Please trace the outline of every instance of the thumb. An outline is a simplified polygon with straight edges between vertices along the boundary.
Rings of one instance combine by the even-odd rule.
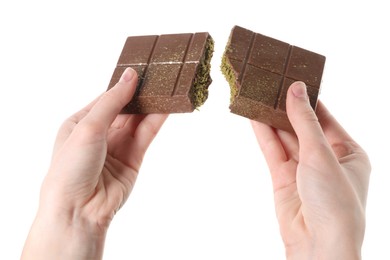
[[[119,80],[117,84],[102,95],[99,99],[93,106],[86,117],[85,116],[85,121],[92,120],[99,123],[106,129],[108,129],[114,120],[123,108],[132,98],[135,92],[138,80],[136,71],[129,67],[125,69]]]
[[[307,147],[312,147],[325,139],[325,137],[320,124],[316,115],[312,107],[311,107],[309,98],[307,92],[307,88],[304,82],[297,81],[292,84],[288,90],[287,97],[286,106],[287,110],[287,114],[291,124],[298,138],[300,144],[302,148]]]

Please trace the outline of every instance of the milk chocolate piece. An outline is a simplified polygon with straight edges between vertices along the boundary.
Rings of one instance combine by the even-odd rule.
[[[108,87],[108,90],[117,83],[122,73],[127,67],[131,67],[137,71],[139,78],[137,88],[135,95],[129,104],[123,109],[122,113],[174,113],[191,112],[203,104],[206,100],[208,96],[208,87],[211,83],[210,70],[210,62],[213,52],[213,42],[212,38],[208,33],[169,34],[164,35],[136,36],[128,37],[122,51]]]
[[[231,112],[242,116],[268,124],[274,127],[289,131],[293,131],[292,127],[287,117],[286,110],[286,96],[289,86],[295,81],[303,81],[307,86],[307,90],[311,105],[315,109],[320,88],[321,80],[325,63],[325,57],[321,55],[289,44],[243,28],[235,25],[232,31],[222,59],[221,69],[230,85],[231,91],[231,101],[230,108]]]

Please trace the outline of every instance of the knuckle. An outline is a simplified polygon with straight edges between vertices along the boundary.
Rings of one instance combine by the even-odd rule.
[[[79,139],[81,139],[83,143],[88,143],[97,141],[103,139],[105,135],[105,129],[104,125],[100,122],[95,120],[85,120],[81,122],[76,126],[75,130]]]

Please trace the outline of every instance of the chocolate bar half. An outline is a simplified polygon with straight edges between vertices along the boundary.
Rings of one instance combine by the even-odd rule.
[[[231,112],[245,117],[271,125],[273,127],[289,131],[293,130],[286,113],[286,96],[289,86],[295,81],[303,81],[307,86],[307,90],[311,105],[315,110],[325,63],[325,57],[321,55],[289,44],[249,30],[235,25],[232,30],[222,60],[221,69],[230,86],[231,92],[231,101],[230,108]]]
[[[210,63],[212,56],[214,43],[212,37],[206,32],[201,33],[169,34],[162,35],[132,36],[127,38],[108,87],[108,89],[112,88],[118,81],[122,73],[127,67],[131,67],[137,71],[139,79],[136,92],[131,102],[121,111],[124,113],[138,113],[142,114],[151,113],[176,113],[191,112],[196,108],[200,107],[206,100],[208,96],[208,87],[212,81],[210,75]]]

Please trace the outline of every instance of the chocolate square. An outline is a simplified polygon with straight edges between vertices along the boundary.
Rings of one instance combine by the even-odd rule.
[[[325,63],[325,57],[321,55],[261,34],[256,33],[238,26],[235,26],[232,31],[222,59],[221,69],[230,85],[231,89],[231,101],[230,108],[231,112],[255,120],[266,123],[274,127],[289,131],[293,130],[286,113],[286,96],[289,86],[295,81],[303,81],[307,86],[307,90],[311,105],[315,110]]]
[[[190,33],[141,36],[132,36],[127,38],[108,87],[108,89],[112,88],[118,81],[125,68],[130,67],[137,71],[139,79],[136,92],[132,100],[127,106],[123,108],[123,113],[176,113],[191,112],[200,106],[206,101],[208,94],[208,87],[211,83],[210,70],[210,63],[213,52],[213,41],[211,37],[208,33]]]

